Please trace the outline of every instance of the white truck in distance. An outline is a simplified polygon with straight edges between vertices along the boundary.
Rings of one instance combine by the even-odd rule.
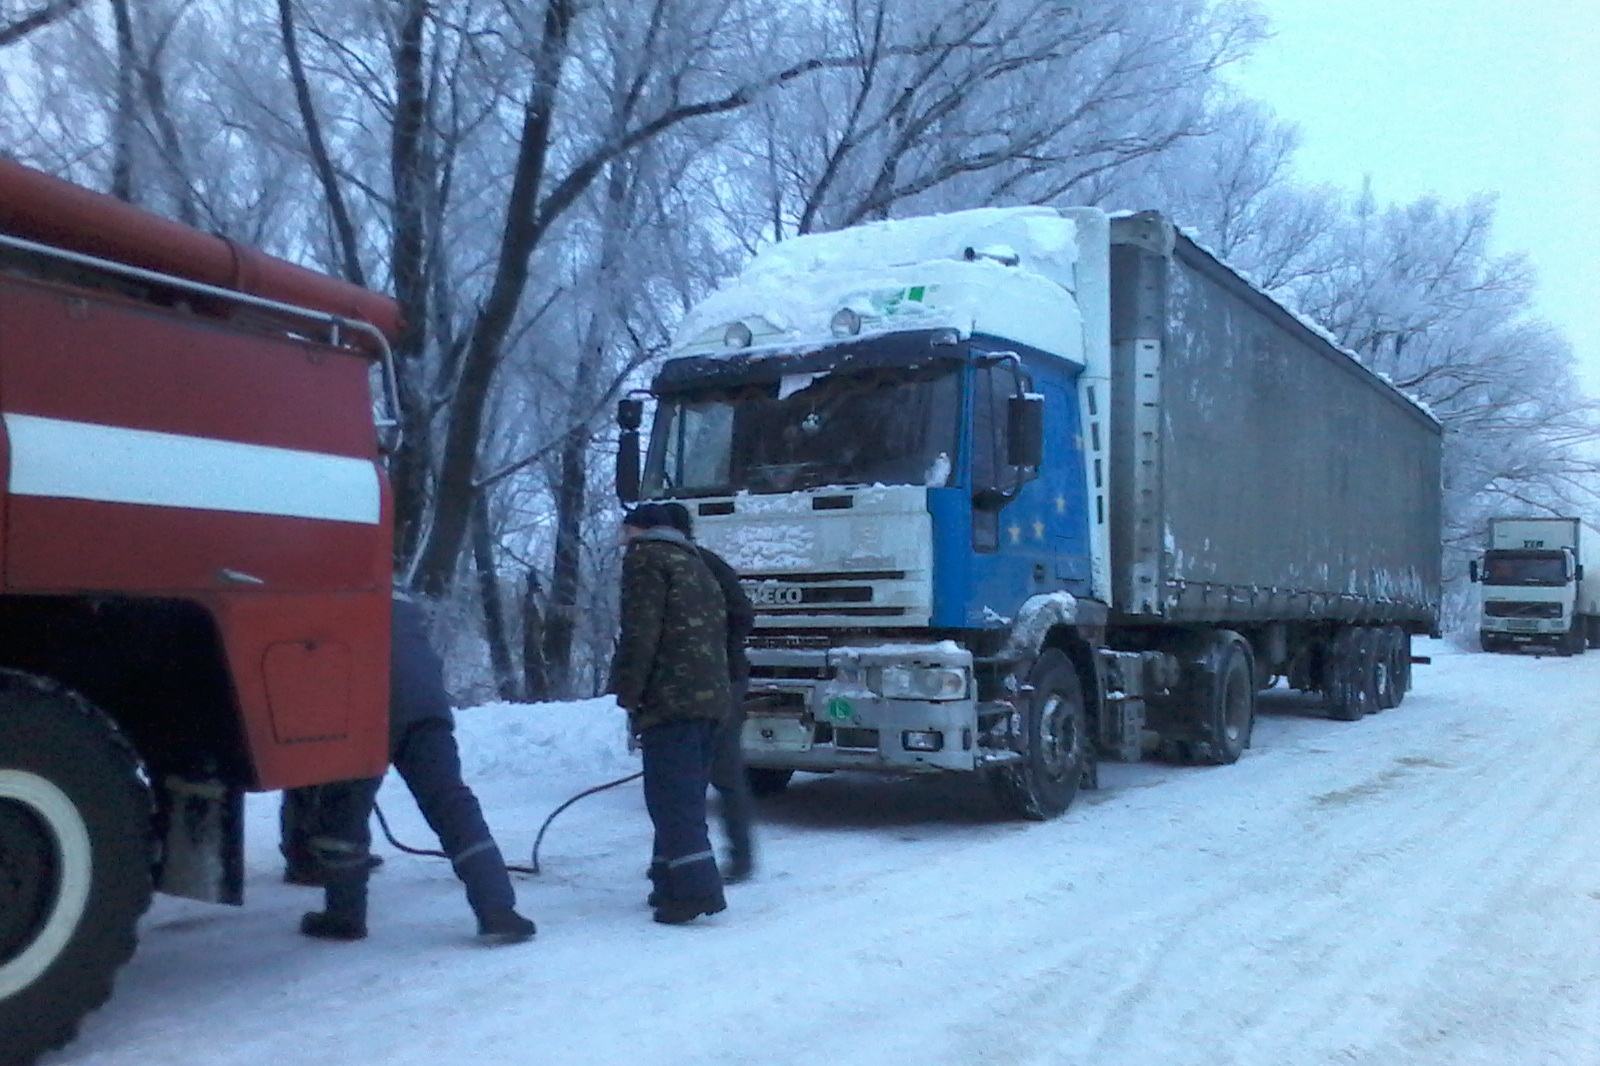
[[[1472,578],[1484,585],[1479,643],[1484,651],[1552,648],[1564,655],[1581,654],[1586,647],[1600,647],[1600,571],[1595,565],[1600,549],[1600,534],[1579,519],[1567,517],[1499,518],[1490,521],[1490,546],[1481,563],[1472,564]]]

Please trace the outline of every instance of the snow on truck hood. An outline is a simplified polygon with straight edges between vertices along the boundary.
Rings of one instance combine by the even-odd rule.
[[[927,217],[872,223],[836,232],[793,238],[765,249],[736,277],[689,312],[679,329],[673,355],[739,354],[755,350],[790,351],[840,342],[830,323],[845,307],[860,317],[860,335],[951,327],[965,337],[977,333],[997,335],[1083,364],[1081,316],[1074,299],[1077,225],[1048,207],[980,209]],[[737,322],[751,331],[750,345],[729,348],[724,335]]]

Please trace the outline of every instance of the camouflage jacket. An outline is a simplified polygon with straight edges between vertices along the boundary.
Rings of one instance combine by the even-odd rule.
[[[611,689],[630,716],[630,726],[635,734],[668,721],[697,718],[724,719],[730,710],[731,698],[726,646],[727,620],[723,591],[694,546],[674,530],[652,529],[631,539],[624,555],[621,584],[621,627],[611,673]]]
[[[730,679],[737,690],[747,683],[750,675],[750,665],[746,648],[747,641],[754,628],[755,614],[753,604],[741,585],[737,572],[718,554],[703,546],[698,547],[700,555],[722,590],[727,614],[727,635],[726,644]]]

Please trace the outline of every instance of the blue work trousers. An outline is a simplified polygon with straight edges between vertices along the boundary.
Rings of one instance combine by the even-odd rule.
[[[704,900],[721,898],[722,883],[707,829],[707,788],[719,722],[709,719],[673,720],[647,729],[639,736],[643,760],[643,786],[645,802],[654,827],[654,845],[651,868],[658,899]]]

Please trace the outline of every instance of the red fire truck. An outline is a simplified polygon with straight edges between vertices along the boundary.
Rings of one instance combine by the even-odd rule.
[[[0,1063],[26,1062],[70,1039],[81,1016],[105,1001],[153,890],[225,903],[242,901],[242,794],[378,774],[386,764],[391,501],[379,448],[395,383],[387,345],[400,326],[394,302],[0,159]]]

